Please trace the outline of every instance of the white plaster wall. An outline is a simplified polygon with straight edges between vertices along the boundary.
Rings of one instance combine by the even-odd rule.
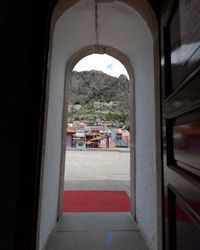
[[[150,249],[156,249],[157,241],[156,229],[157,223],[156,188],[156,162],[155,125],[155,110],[154,91],[153,84],[154,82],[152,64],[153,66],[153,56],[151,44],[146,44],[146,46],[143,50],[144,54],[139,56],[135,68],[136,80],[139,74],[140,82],[137,82],[135,88],[135,101],[136,105],[135,112],[135,124],[136,129],[135,134],[136,135],[135,140],[136,168],[136,218],[141,230],[145,235],[148,240]]]
[[[154,85],[154,73],[153,50],[153,40],[149,29],[143,19],[131,8],[121,3],[116,3],[112,5],[108,3],[101,4],[98,12],[99,16],[99,42],[115,48],[125,54],[131,63],[134,71],[135,83],[135,136],[134,140],[135,142],[136,188],[135,200],[136,206],[136,218],[139,226],[151,249],[156,249],[157,244],[156,225],[157,227],[156,209],[157,211],[156,202],[156,161],[155,155],[156,151],[155,138],[155,108]]]
[[[47,120],[46,139],[45,146],[44,167],[43,180],[42,195],[41,212],[39,240],[39,249],[44,249],[47,240],[55,225],[57,219],[59,186],[61,152],[62,121],[63,107],[65,72],[66,63],[73,54],[82,47],[95,42],[94,21],[94,7],[91,1],[83,1],[78,5],[74,6],[61,17],[56,24],[53,36],[52,53],[50,67],[49,98]],[[73,27],[71,26],[73,22]]]
[[[56,24],[53,36],[52,57],[50,67],[50,83],[49,98],[44,166],[44,174],[41,213],[39,249],[43,249],[46,241],[56,222],[57,214],[57,206],[59,183],[59,173],[61,153],[62,117],[64,92],[65,70],[66,64],[72,55],[84,47],[98,43],[98,44],[112,47],[120,51],[128,58],[134,70],[135,82],[135,113],[136,133],[135,137],[136,167],[136,218],[139,226],[151,249],[156,249],[157,240],[156,229],[157,222],[156,215],[156,187],[154,184],[156,180],[155,172],[156,170],[155,154],[156,150],[155,145],[154,85],[153,44],[152,37],[146,24],[139,14],[125,4],[122,4],[117,1],[105,3],[105,2],[98,3],[98,41],[96,41],[95,24],[95,0],[82,0],[77,4],[62,15]]]

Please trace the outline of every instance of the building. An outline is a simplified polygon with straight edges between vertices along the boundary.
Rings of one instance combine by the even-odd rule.
[[[75,111],[76,112],[80,110],[82,106],[81,104],[68,104],[68,112],[74,112]]]
[[[94,108],[98,109],[105,108],[111,108],[115,106],[118,106],[119,105],[119,101],[115,101],[105,102],[95,101],[94,104]]]
[[[73,136],[73,147],[74,147],[78,149],[82,149],[86,148],[85,139],[85,133],[83,132],[77,131]]]
[[[85,134],[86,138],[86,148],[109,148],[110,137],[111,135],[99,129],[95,128],[96,129],[91,129],[91,131],[89,131]]]
[[[72,148],[74,143],[73,141],[73,137],[75,133],[76,135],[76,131],[75,130],[71,128],[72,129],[68,128],[67,128],[66,143],[66,148]]]

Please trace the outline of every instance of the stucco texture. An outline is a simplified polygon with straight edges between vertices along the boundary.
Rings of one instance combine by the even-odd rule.
[[[62,135],[62,131],[64,91],[66,66],[74,54],[85,47],[92,46],[107,46],[119,51],[127,58],[134,73],[135,85],[133,94],[135,102],[134,125],[134,138],[135,164],[134,177],[136,180],[135,187],[136,220],[148,244],[151,249],[156,249],[157,244],[156,191],[156,164],[155,123],[154,68],[154,56],[153,37],[147,24],[140,14],[129,6],[119,1],[99,1],[96,7],[96,1],[90,0],[84,0],[77,3],[72,7],[64,12],[56,22],[52,36],[49,64],[49,86],[47,112],[46,136],[44,160],[43,181],[40,226],[40,236],[39,243],[40,249],[44,249],[45,244],[56,223],[58,207]]]

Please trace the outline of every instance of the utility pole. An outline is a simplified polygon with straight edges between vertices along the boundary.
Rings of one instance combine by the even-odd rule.
[[[107,134],[107,140],[106,143],[108,149],[109,147],[109,134]]]

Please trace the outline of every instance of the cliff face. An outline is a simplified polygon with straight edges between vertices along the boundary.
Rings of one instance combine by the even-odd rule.
[[[99,118],[105,120],[109,120],[108,114],[110,114],[110,119],[112,115],[116,115],[124,119],[128,119],[129,112],[130,108],[129,101],[129,81],[126,76],[122,75],[118,78],[111,76],[99,71],[86,71],[78,72],[74,71],[72,74],[72,78],[70,87],[69,100],[70,110],[68,107],[70,118],[72,120],[76,117],[83,119],[88,119],[88,117],[95,120]],[[76,109],[77,105],[81,105],[80,109]]]

